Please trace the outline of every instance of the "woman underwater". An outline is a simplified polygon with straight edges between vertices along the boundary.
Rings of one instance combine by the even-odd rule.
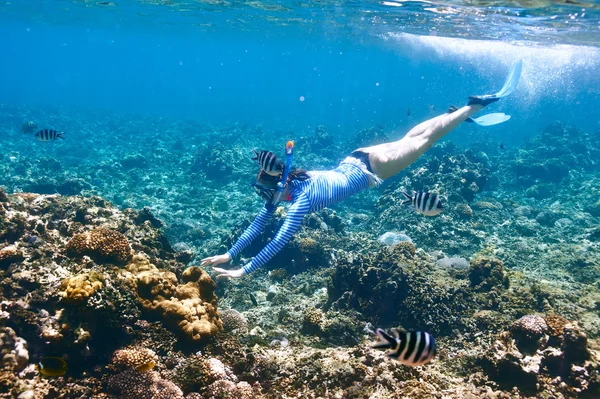
[[[320,210],[327,206],[339,202],[364,189],[380,185],[383,180],[390,178],[409,166],[439,140],[464,121],[473,122],[485,126],[497,124],[508,120],[510,116],[500,113],[489,114],[472,120],[471,116],[490,104],[508,95],[515,89],[519,79],[522,67],[521,60],[513,65],[502,89],[497,93],[478,96],[469,96],[467,105],[458,109],[453,107],[446,113],[426,121],[414,127],[400,140],[355,150],[334,169],[329,171],[306,171],[300,170],[290,171],[293,142],[286,146],[287,161],[285,165],[270,152],[262,151],[256,154],[256,158],[261,168],[254,186],[259,195],[267,202],[256,218],[227,253],[206,258],[201,261],[201,266],[213,266],[219,277],[237,278],[250,273],[262,266],[281,250],[299,228],[303,218],[307,213]],[[273,239],[248,263],[241,268],[226,270],[214,266],[231,261],[259,235],[275,212],[276,206],[281,200],[292,201],[283,224]]]

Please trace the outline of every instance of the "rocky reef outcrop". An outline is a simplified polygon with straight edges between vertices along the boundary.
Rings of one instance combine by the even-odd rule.
[[[190,345],[214,337],[222,328],[216,305],[215,284],[207,273],[197,267],[186,268],[178,261],[179,255],[169,245],[162,232],[131,209],[122,212],[100,198],[64,197],[57,195],[17,194],[4,197],[1,204],[0,249],[2,264],[0,287],[2,298],[2,328],[5,332],[3,342],[7,347],[4,365],[19,372],[30,360],[35,361],[48,356],[68,358],[70,376],[93,372],[94,367],[108,359],[112,351],[133,341],[139,336],[151,333],[140,329],[140,325],[157,322],[161,329],[168,328],[172,334]]]
[[[509,330],[499,334],[488,350],[477,359],[477,363],[485,372],[491,381],[495,381],[503,391],[517,388],[523,395],[536,396],[543,392],[559,396],[575,396],[585,398],[595,398],[600,396],[600,358],[598,353],[589,349],[587,336],[578,326],[557,315],[550,314],[545,317],[537,315],[527,315],[514,322]]]

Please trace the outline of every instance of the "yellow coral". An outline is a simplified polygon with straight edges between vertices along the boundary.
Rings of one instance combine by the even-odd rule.
[[[282,206],[281,206],[276,209],[275,214],[276,217],[285,218],[287,213],[286,209]]]
[[[151,264],[147,257],[142,254],[135,254],[125,268],[135,275],[144,271],[154,271],[158,269],[155,266]]]
[[[136,255],[126,267],[128,282],[134,289],[138,299],[144,310],[158,315],[172,328],[179,331],[186,337],[192,341],[198,341],[214,335],[223,327],[217,311],[217,297],[213,294],[216,285],[209,275],[203,270],[197,267],[191,267],[185,270],[182,275],[183,284],[179,283],[175,274],[166,270],[159,270],[142,255]]]
[[[66,247],[68,255],[81,256],[87,255],[97,261],[104,261],[115,262],[121,264],[126,263],[131,257],[131,249],[127,238],[122,234],[117,231],[101,228],[84,233],[75,235],[69,242]]]
[[[92,270],[91,272],[82,274],[67,278],[62,282],[59,295],[63,298],[64,301],[69,302],[79,303],[84,301],[91,297],[95,292],[103,287],[105,279],[104,276]]]

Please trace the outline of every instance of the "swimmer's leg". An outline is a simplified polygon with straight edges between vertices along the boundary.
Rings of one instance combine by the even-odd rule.
[[[382,179],[389,178],[409,166],[434,144],[464,121],[474,122],[483,126],[488,126],[504,122],[511,117],[501,113],[490,114],[474,119],[469,118],[474,114],[490,104],[512,93],[518,84],[522,69],[522,62],[519,60],[513,64],[502,88],[497,93],[474,96],[470,96],[467,106],[457,109],[451,109],[450,112],[421,123],[410,130],[405,137],[398,141],[365,148],[357,150],[369,154],[369,162],[374,173]]]
[[[421,123],[413,128],[401,139],[397,141],[360,149],[359,151],[369,154],[369,160],[372,169],[375,174],[382,179],[386,179],[398,173],[414,162],[436,142],[484,107],[482,105],[475,104],[462,107],[451,113],[446,113]]]

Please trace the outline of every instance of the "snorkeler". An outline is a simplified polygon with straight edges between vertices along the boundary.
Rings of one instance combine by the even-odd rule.
[[[379,186],[383,180],[390,178],[409,166],[439,140],[464,121],[473,122],[483,126],[488,126],[504,122],[511,117],[502,113],[487,114],[479,118],[470,117],[488,105],[508,95],[516,88],[521,72],[522,64],[519,60],[513,66],[502,89],[498,93],[469,97],[467,105],[461,108],[451,107],[448,112],[419,124],[413,128],[400,140],[355,150],[334,169],[329,171],[317,171],[291,170],[293,143],[289,141],[286,147],[286,160],[285,164],[272,153],[267,151],[255,152],[255,159],[261,168],[254,186],[256,191],[266,202],[258,216],[227,253],[206,258],[201,261],[201,266],[213,266],[218,276],[236,278],[251,273],[263,265],[281,250],[299,228],[303,218],[307,213],[320,210],[327,206],[341,201],[366,188]],[[285,220],[276,236],[251,261],[241,268],[228,270],[214,267],[231,261],[261,233],[269,220],[274,215],[276,207],[282,201],[292,201]]]

